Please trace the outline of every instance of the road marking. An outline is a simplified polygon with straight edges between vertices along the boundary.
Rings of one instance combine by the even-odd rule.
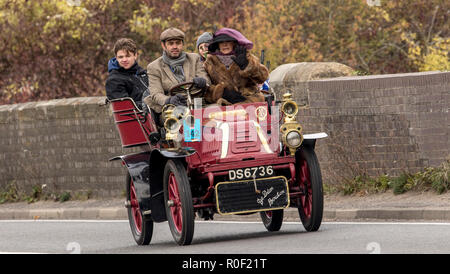
[[[1,252],[0,250],[0,254],[50,254],[48,253],[44,253],[28,252]]]
[[[0,223],[37,223],[42,222],[50,223],[54,222],[63,223],[78,223],[76,222],[83,223],[127,223],[130,221],[126,220],[67,220],[63,219],[57,220],[59,219],[47,220],[40,219],[38,220],[0,220]]]
[[[0,223],[64,223],[128,223],[128,220],[67,220],[63,219],[59,220],[58,219],[48,220],[41,220],[0,220]],[[446,222],[391,222],[383,222],[322,222],[323,225],[429,225],[446,226],[450,226],[450,223]],[[195,223],[202,224],[259,224],[263,223],[260,221],[210,221],[196,220]],[[284,221],[283,224],[290,225],[301,225],[301,222]]]
[[[348,225],[355,225],[359,224],[368,225],[436,225],[449,226],[450,224],[450,223],[446,222],[391,222],[383,222],[379,221],[381,222],[324,222],[321,224],[329,224]]]
[[[450,226],[450,223],[442,222],[322,222],[322,224],[327,225],[435,225]],[[205,223],[238,224],[260,224],[263,222],[259,221],[204,221],[196,221],[196,223]],[[300,221],[298,222],[286,221],[282,223],[284,224],[293,225],[301,225]]]

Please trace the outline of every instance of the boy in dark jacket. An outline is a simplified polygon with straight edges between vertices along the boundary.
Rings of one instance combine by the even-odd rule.
[[[114,99],[128,97],[132,98],[138,107],[142,109],[145,108],[141,98],[149,95],[148,86],[148,79],[146,71],[138,65],[137,60],[138,56],[137,47],[134,41],[128,38],[120,38],[115,44],[114,49],[115,57],[109,60],[108,65],[108,70],[109,74],[105,85],[107,98],[111,100]]]

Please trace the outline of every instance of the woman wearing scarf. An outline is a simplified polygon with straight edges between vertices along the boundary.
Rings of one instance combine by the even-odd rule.
[[[264,101],[264,97],[257,86],[268,79],[269,74],[268,70],[264,65],[260,63],[258,58],[247,51],[253,48],[253,43],[236,30],[228,28],[222,28],[215,33],[211,42],[208,48],[209,54],[204,64],[205,69],[209,75],[212,83],[205,97],[207,102],[222,105],[241,103],[260,102]]]

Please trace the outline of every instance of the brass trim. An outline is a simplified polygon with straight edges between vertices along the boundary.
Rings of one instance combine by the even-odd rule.
[[[253,180],[249,179],[236,181],[229,181],[217,183],[215,187],[216,205],[217,210],[220,215],[230,215],[240,213],[253,213],[265,211],[270,211],[274,210],[285,209],[289,207],[290,206],[290,202],[289,187],[288,182],[285,176],[276,176],[272,177],[269,177],[254,179],[256,181],[283,178],[286,186],[287,204],[285,207],[281,207],[266,209],[249,210],[245,211],[238,211],[234,212],[222,213],[219,208],[218,193],[218,186],[222,184],[238,183],[243,182],[250,182]]]
[[[266,120],[267,114],[267,110],[265,106],[260,106],[256,108],[255,113],[256,117],[261,121],[262,121]]]
[[[297,122],[287,122],[280,126],[281,139],[284,145],[286,145],[290,150],[290,154],[293,155],[295,154],[295,150],[299,147],[300,147],[304,140],[302,132],[302,126]],[[299,144],[299,145],[294,147],[289,145],[287,141],[287,136],[291,131],[295,131],[299,133],[301,140]]]
[[[288,100],[284,101],[281,107],[281,111],[288,117],[292,119],[293,118],[297,115],[299,109],[297,103],[295,101],[291,100]],[[295,110],[293,114],[287,114],[284,109],[285,105],[287,105],[288,104],[293,104],[295,106]]]
[[[182,125],[181,124],[179,120],[174,116],[173,111],[175,109],[171,108],[167,108],[164,113],[165,115],[164,120],[165,118],[164,125],[165,130],[166,128],[166,133],[165,140],[169,140],[175,141],[178,137],[178,133]],[[177,126],[176,129],[172,130],[169,129],[167,125],[168,122],[174,120],[176,124],[177,122]]]

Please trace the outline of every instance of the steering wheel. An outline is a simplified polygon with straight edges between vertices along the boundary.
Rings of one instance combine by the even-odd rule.
[[[200,93],[201,93],[202,90],[200,89],[194,88],[195,84],[193,81],[189,81],[187,82],[183,82],[178,84],[174,86],[169,90],[169,94],[171,95],[180,94],[178,93],[186,94],[188,90],[189,91],[190,91],[191,96],[194,96]]]

